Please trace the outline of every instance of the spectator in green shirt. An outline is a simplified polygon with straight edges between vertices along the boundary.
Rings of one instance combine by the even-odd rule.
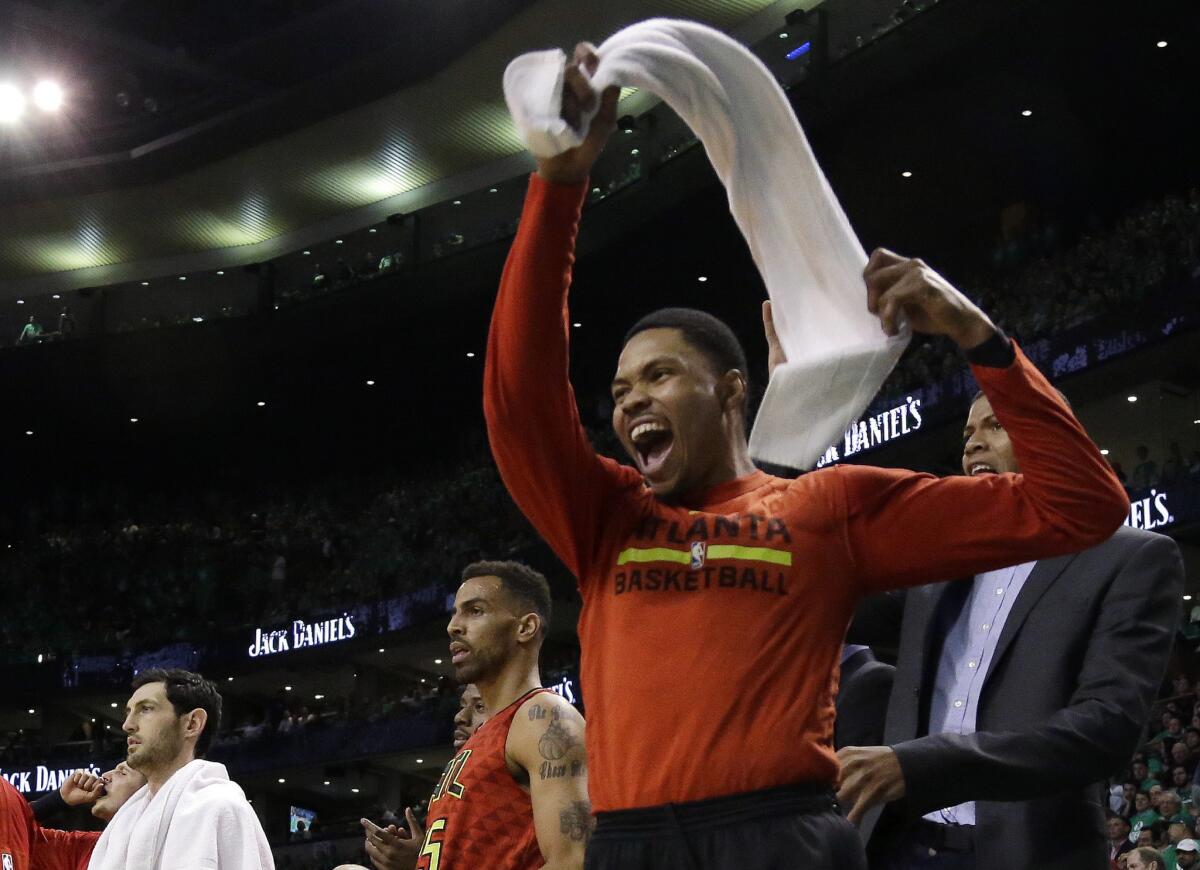
[[[36,342],[43,332],[42,327],[36,322],[35,317],[31,315],[28,321],[24,326],[17,340],[17,345],[22,345]]]
[[[1140,821],[1144,829],[1148,828],[1161,819],[1159,813],[1152,807],[1149,793],[1143,790],[1137,792],[1134,798],[1134,804],[1135,814],[1129,820],[1131,825],[1136,826]]]

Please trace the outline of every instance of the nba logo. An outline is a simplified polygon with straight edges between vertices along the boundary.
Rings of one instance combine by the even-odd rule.
[[[693,570],[701,568],[705,564],[706,548],[706,543],[697,541],[691,544],[691,557],[690,568]]]
[[[14,870],[14,861],[13,857],[10,853],[4,852],[1,857],[2,857],[2,870]]]

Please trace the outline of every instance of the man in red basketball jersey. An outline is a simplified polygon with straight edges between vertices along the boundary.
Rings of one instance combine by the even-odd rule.
[[[570,382],[567,303],[577,227],[592,165],[615,125],[617,91],[605,92],[582,145],[537,164],[495,304],[484,379],[484,408],[493,455],[514,500],[578,580],[583,602],[579,626],[582,684],[587,692],[589,789],[598,820],[587,854],[588,870],[864,868],[866,859],[855,829],[838,813],[832,788],[840,776],[832,739],[839,661],[848,622],[858,601],[874,592],[957,577],[1088,548],[1110,537],[1128,515],[1126,495],[1094,444],[1049,383],[977,306],[922,262],[877,249],[864,272],[864,302],[891,335],[902,317],[918,332],[946,335],[961,348],[1013,445],[1023,473],[942,479],[901,470],[839,465],[789,480],[755,470],[747,448],[747,365],[739,341],[729,327],[705,312],[671,308],[645,316],[628,332],[612,384],[614,430],[637,468],[597,456],[582,426]],[[587,46],[580,46],[563,86],[563,118],[577,128],[596,99],[586,78],[599,61]]]
[[[447,766],[430,799],[424,841],[417,864],[418,870],[522,870],[543,867],[561,870],[581,868],[591,824],[582,715],[563,698],[541,686],[537,659],[550,622],[550,592],[543,576],[516,562],[482,562],[466,567],[448,628],[452,661],[459,682],[476,684],[488,715]]]

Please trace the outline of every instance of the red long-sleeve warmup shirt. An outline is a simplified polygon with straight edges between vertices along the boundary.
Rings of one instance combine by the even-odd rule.
[[[974,366],[974,374],[1012,440],[1023,474],[944,478],[892,469],[840,465],[790,480],[755,472],[671,506],[655,498],[637,471],[596,455],[581,425],[568,375],[568,292],[579,213],[587,186],[549,185],[534,175],[496,302],[488,345],[484,402],[494,459],[514,500],[577,578],[584,602],[578,628],[582,647],[582,684],[588,707],[589,784],[594,811],[606,811],[690,801],[803,781],[834,782],[839,774],[832,739],[840,647],[856,602],[867,593],[942,580],[1083,549],[1105,540],[1121,523],[1129,506],[1120,485],[1076,419],[1022,353],[1006,368]]]

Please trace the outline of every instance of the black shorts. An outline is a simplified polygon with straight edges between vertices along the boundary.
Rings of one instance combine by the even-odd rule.
[[[829,786],[802,784],[686,803],[632,810],[598,813],[595,831],[587,849],[585,870],[827,870],[865,870],[867,865],[863,845],[856,829],[841,815]]]

